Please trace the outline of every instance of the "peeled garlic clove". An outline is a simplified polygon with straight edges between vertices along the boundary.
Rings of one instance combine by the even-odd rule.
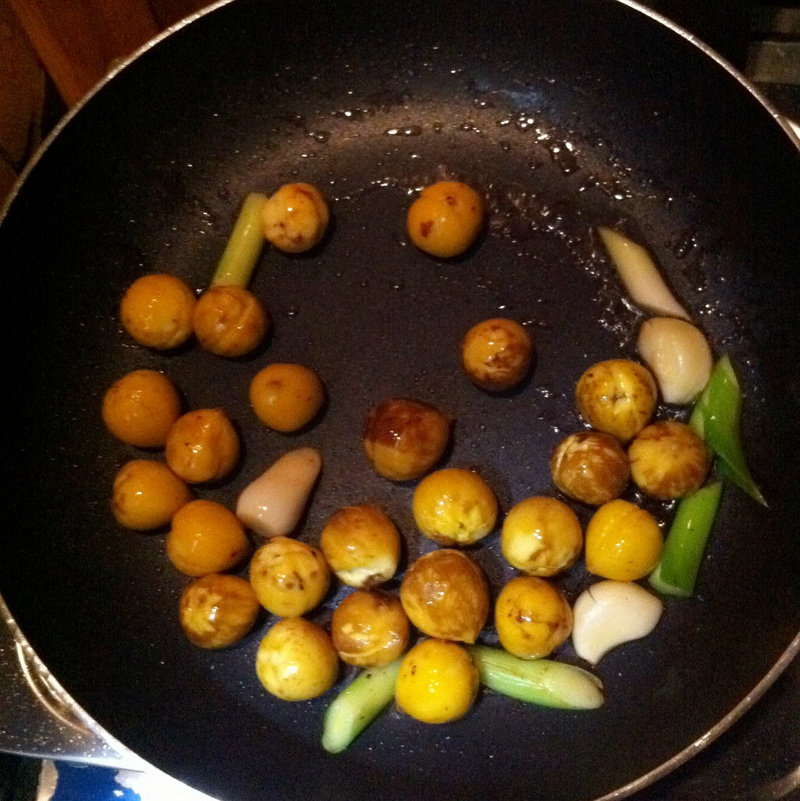
[[[652,632],[661,617],[663,605],[660,600],[636,583],[610,580],[604,580],[590,586],[576,599],[573,609],[573,622],[572,639],[577,655],[593,664],[597,664],[604,655],[618,645],[641,638]]]
[[[256,533],[266,538],[289,535],[293,532],[299,521],[321,469],[321,454],[315,448],[303,447],[286,453],[243,490],[237,502],[236,514],[243,523]]]
[[[661,315],[682,318],[688,320],[690,316],[677,300],[667,286],[658,268],[647,250],[613,229],[600,226],[597,231],[631,299],[636,305],[649,312]]]
[[[713,366],[713,358],[709,344],[704,334],[697,328],[687,321],[669,317],[655,317],[647,320],[641,326],[637,346],[640,355],[654,374],[664,401],[671,404],[688,404],[698,396],[709,380]]]

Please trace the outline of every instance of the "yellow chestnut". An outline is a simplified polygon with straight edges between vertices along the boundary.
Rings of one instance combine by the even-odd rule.
[[[261,683],[270,694],[287,701],[303,701],[320,696],[332,687],[337,678],[339,663],[338,656],[328,633],[318,625],[299,617],[282,619],[275,623],[261,642],[256,655],[256,672]]]
[[[512,578],[502,589],[495,604],[495,622],[500,643],[510,653],[525,659],[532,659],[546,656],[565,641],[571,632],[573,620],[571,607],[562,592],[544,579],[533,576],[519,576]]]
[[[274,246],[285,252],[297,253],[307,251],[320,242],[326,232],[330,216],[328,206],[319,190],[309,183],[298,182],[282,185],[262,206],[262,225],[265,238]]]
[[[400,601],[395,597],[383,592],[374,590],[356,590],[341,601],[334,611],[331,622],[331,636],[341,659],[348,664],[364,667],[385,665],[399,657],[405,649],[409,638],[409,623]]]
[[[413,513],[417,526],[424,535],[441,545],[449,546],[474,544],[494,530],[498,509],[495,494],[483,478],[473,471],[459,468],[446,468],[431,473],[418,484],[413,495]]]
[[[398,566],[401,546],[400,535],[393,521],[379,508],[371,504],[358,504],[341,508],[329,518],[320,536],[320,547],[330,567],[343,583],[355,587],[368,588],[383,584],[394,576]]]
[[[571,498],[593,506],[598,506],[620,496],[627,485],[630,475],[630,467],[628,455],[614,436],[598,431],[582,431],[570,435],[560,442],[551,456],[550,464],[553,481],[556,487]]]
[[[240,640],[249,632],[256,620],[260,606],[249,583],[240,577],[226,574],[209,574],[192,581],[182,593],[179,606],[180,625],[188,639],[197,646],[209,649],[225,648]]]
[[[198,498],[187,503],[174,514],[166,542],[167,553],[170,560],[177,569],[190,576],[199,576],[226,571],[236,566],[250,553],[250,544],[242,524],[232,512],[218,502]]]
[[[180,415],[181,403],[177,389],[165,375],[154,370],[142,369],[132,371],[114,382],[104,395],[102,406],[102,418],[109,431],[120,440],[132,445],[145,448],[163,447],[170,427]]]
[[[425,723],[440,724],[455,720],[464,716],[472,706],[479,686],[479,675],[470,655],[464,647],[456,643],[434,639],[426,639],[415,645],[406,655],[400,665],[395,692],[397,706],[408,715]]]
[[[393,481],[405,481],[418,478],[431,470],[442,457],[448,445],[451,427],[450,422],[437,408],[425,402],[408,398],[391,398],[370,409],[365,422],[362,441],[368,460],[379,474]]]
[[[585,536],[585,552],[586,566],[589,572],[604,578],[620,581],[635,581],[646,576],[654,569],[660,558],[663,542],[661,530],[655,518],[646,510],[626,500],[616,499],[599,507],[589,521]]]
[[[168,433],[165,445],[165,453],[167,462],[174,472],[189,483],[201,483],[219,481],[230,473],[238,461],[240,449],[238,434],[223,409],[200,409],[187,412],[175,422]]]
[[[408,210],[407,227],[411,241],[424,252],[439,258],[451,258],[462,254],[475,242],[482,228],[484,220],[484,202],[480,195],[466,184],[456,181],[441,181],[424,188]]]
[[[310,423],[318,414],[325,402],[325,388],[320,378],[312,369],[300,364],[273,363],[263,368],[252,378],[249,390],[249,399],[256,416],[267,426],[277,431],[288,433],[296,431]]]
[[[511,565],[527,574],[535,576],[552,576],[571,566],[579,556],[583,543],[583,536],[580,522],[571,508],[559,500],[543,496],[532,496],[518,503],[509,511],[503,524],[501,535],[501,546],[503,554]]]
[[[669,500],[681,498],[697,490],[703,485],[711,467],[711,453],[704,441],[686,424],[674,421],[661,421],[645,427],[630,444],[628,452],[633,481],[644,493],[661,500]]]
[[[280,536],[270,540],[256,551],[251,560],[249,578],[259,602],[271,613],[285,617],[300,616],[316,607],[324,597],[330,584],[330,570],[321,551],[315,547],[302,541]]]
[[[487,581],[480,567],[468,556],[460,551],[452,549],[440,549],[420,556],[408,569],[401,584],[400,599],[404,609],[411,622],[425,634],[440,639],[473,643],[484,626],[489,610],[489,591]]]
[[[185,343],[193,333],[192,318],[197,297],[184,282],[175,276],[160,273],[141,276],[127,289],[121,301],[120,308],[121,323],[128,334],[138,343],[148,347],[160,350],[172,349]]]
[[[153,460],[137,459],[126,463],[118,472],[114,479],[111,508],[115,519],[124,527],[136,530],[152,530],[168,524],[176,512],[192,499],[190,488],[166,465]]]
[[[256,348],[265,337],[270,325],[270,318],[259,299],[245,288],[235,285],[217,285],[210,288],[201,295],[195,307],[193,315],[193,326],[198,343],[206,350],[222,357],[237,357],[245,355]]]
[[[478,323],[468,331],[462,343],[461,356],[462,368],[471,381],[481,388],[488,391],[502,391],[509,390],[524,379],[532,363],[534,348],[533,338],[525,328],[514,320],[503,318],[491,318]]]
[[[576,400],[579,412],[586,422],[595,429],[612,435],[622,442],[628,442],[650,421],[656,408],[657,398],[657,386],[652,374],[642,365],[626,359],[612,359],[594,364],[584,372],[576,385]]]

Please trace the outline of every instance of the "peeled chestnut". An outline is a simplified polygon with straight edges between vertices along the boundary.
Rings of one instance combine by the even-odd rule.
[[[381,475],[393,481],[404,481],[418,478],[433,468],[443,455],[448,443],[451,426],[450,422],[440,411],[430,404],[414,399],[397,397],[389,399],[374,407],[367,415],[363,435],[363,446],[367,457],[375,470]]]
[[[657,385],[650,371],[641,364],[625,359],[611,359],[594,364],[583,373],[576,386],[575,396],[579,413],[592,428],[613,435],[623,443],[629,441],[650,422],[657,404]]]
[[[598,506],[620,496],[627,485],[630,475],[630,467],[628,455],[614,436],[598,431],[583,431],[570,435],[560,442],[552,454],[550,464],[553,481],[560,491],[574,499],[593,506]]]
[[[644,428],[631,443],[628,451],[633,481],[645,493],[661,500],[668,500],[681,498],[697,490],[704,482],[711,466],[711,453],[703,440],[686,424],[674,421],[660,421]]]
[[[331,622],[331,636],[341,659],[349,664],[364,667],[386,665],[401,655],[405,649],[409,638],[409,622],[401,603],[396,597],[380,591],[359,589],[344,598],[334,611]]]
[[[487,581],[480,567],[468,555],[454,549],[440,549],[421,556],[409,567],[401,584],[400,597],[403,607],[411,622],[425,634],[441,639],[473,643],[484,626],[489,610],[489,593]]]

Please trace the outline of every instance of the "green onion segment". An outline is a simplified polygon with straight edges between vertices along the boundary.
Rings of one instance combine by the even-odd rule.
[[[758,502],[767,505],[747,466],[741,444],[740,423],[742,396],[740,386],[729,357],[725,354],[716,363],[708,383],[696,404],[690,419],[690,425],[707,443],[716,456],[720,472]]]
[[[490,689],[521,701],[537,705],[567,709],[596,709],[604,703],[602,683],[596,676],[579,667],[547,659],[524,660],[500,649],[481,645],[473,645],[468,648],[480,675],[481,682]]]
[[[324,749],[331,753],[338,753],[346,749],[351,743],[388,705],[394,699],[396,682],[402,660],[399,658],[386,665],[363,670],[331,703],[325,713],[321,743]]]
[[[264,203],[268,200],[262,193],[251,192],[246,196],[225,248],[212,277],[211,286],[234,285],[247,288],[254,269],[263,248],[264,238],[261,220],[261,214]]]
[[[714,481],[702,487],[680,501],[665,541],[660,561],[648,579],[652,587],[663,594],[688,597],[693,594],[700,565],[719,505],[723,485],[723,481]]]

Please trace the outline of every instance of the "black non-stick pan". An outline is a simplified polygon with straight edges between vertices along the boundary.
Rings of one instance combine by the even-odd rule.
[[[787,660],[800,625],[798,539],[799,378],[800,152],[787,129],[740,78],[687,37],[633,5],[607,0],[439,3],[239,1],[216,8],[142,53],[90,97],[49,142],[15,195],[0,226],[6,400],[0,590],[33,648],[76,701],[111,734],[159,768],[222,799],[589,799],[629,793],[684,759],[702,738],[744,710],[765,676]],[[298,536],[315,542],[327,516],[346,502],[374,501],[391,513],[406,538],[406,562],[431,546],[416,533],[410,511],[412,485],[389,483],[370,470],[360,447],[361,426],[369,406],[393,394],[434,402],[457,421],[448,464],[478,468],[495,488],[503,511],[527,495],[552,493],[548,455],[560,437],[583,426],[572,403],[575,381],[590,363],[615,356],[632,356],[640,313],[629,305],[593,232],[597,224],[614,225],[650,248],[677,294],[720,353],[730,353],[744,388],[743,434],[746,453],[770,508],[728,486],[693,599],[670,601],[654,635],[611,652],[597,667],[608,699],[601,710],[577,713],[530,707],[487,692],[459,723],[426,727],[391,708],[341,756],[326,755],[318,745],[323,711],[332,696],[292,705],[266,695],[254,674],[254,651],[272,619],[265,615],[245,641],[220,653],[196,649],[180,633],[176,601],[188,580],[168,565],[162,531],[147,536],[118,528],[107,508],[114,472],[139,451],[115,442],[100,423],[100,400],[113,379],[138,366],[164,370],[181,388],[187,408],[224,406],[241,431],[245,458],[232,479],[196,493],[232,505],[241,488],[288,448],[307,443],[323,451],[324,471]],[[251,358],[224,361],[191,345],[166,355],[138,347],[121,331],[117,307],[124,289],[139,275],[160,270],[180,275],[199,291],[206,285],[246,192],[270,192],[291,179],[314,182],[330,200],[334,225],[322,247],[301,258],[266,249],[251,283],[275,321],[268,346]],[[443,176],[463,179],[484,194],[490,214],[485,235],[465,258],[443,263],[418,252],[406,239],[405,210],[419,188]],[[519,391],[495,397],[472,386],[458,371],[458,342],[474,321],[508,315],[527,324],[537,340],[536,369]],[[330,401],[319,423],[295,436],[280,435],[257,423],[247,403],[247,385],[257,368],[271,361],[303,361],[324,377]],[[473,551],[496,589],[507,575],[494,533]],[[558,581],[571,600],[591,580],[581,562]],[[343,590],[336,588],[313,618],[324,623]],[[555,656],[581,665],[568,642]],[[575,505],[584,523],[591,510]]]

